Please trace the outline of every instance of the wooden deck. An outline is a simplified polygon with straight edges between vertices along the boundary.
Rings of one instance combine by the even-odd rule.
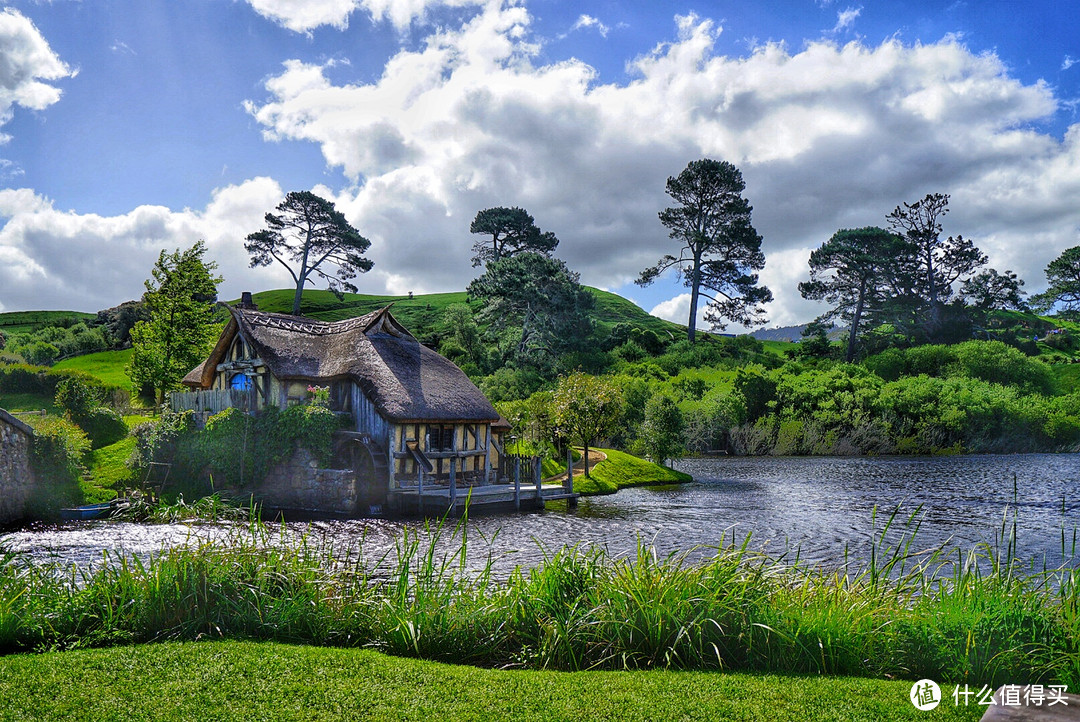
[[[562,484],[543,484],[538,492],[535,485],[521,486],[517,490],[513,484],[497,484],[484,486],[458,487],[451,495],[451,489],[445,485],[433,486],[425,485],[421,494],[415,487],[397,489],[390,492],[391,506],[406,514],[411,513],[459,516],[468,508],[470,512],[543,509],[545,502],[560,499],[568,499],[575,503],[579,495],[568,493]]]

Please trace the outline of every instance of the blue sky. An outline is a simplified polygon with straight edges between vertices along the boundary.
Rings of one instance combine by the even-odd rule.
[[[769,325],[806,321],[821,310],[797,297],[809,252],[838,228],[880,224],[895,205],[938,191],[954,196],[945,231],[971,238],[990,255],[993,266],[1016,270],[1033,291],[1045,285],[1041,269],[1066,247],[1080,244],[1080,120],[1080,35],[1072,2],[862,2],[807,0],[690,3],[427,0],[22,0],[0,11],[0,277],[0,310],[65,307],[92,311],[137,296],[158,251],[205,239],[226,277],[222,294],[287,285],[285,270],[248,270],[241,242],[287,190],[312,189],[331,197],[372,243],[373,271],[360,279],[362,292],[459,291],[470,279],[468,223],[478,209],[495,205],[521,205],[563,240],[558,253],[591,284],[623,292],[649,310],[676,319],[685,314],[684,289],[668,278],[645,290],[629,283],[638,271],[671,249],[655,213],[666,205],[663,182],[697,157],[721,157],[742,167],[768,261],[762,278],[776,294]]]

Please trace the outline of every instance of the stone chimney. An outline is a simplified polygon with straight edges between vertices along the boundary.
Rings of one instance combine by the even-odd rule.
[[[248,291],[243,291],[241,299],[240,308],[244,310],[257,310],[257,307],[252,298],[252,293]]]

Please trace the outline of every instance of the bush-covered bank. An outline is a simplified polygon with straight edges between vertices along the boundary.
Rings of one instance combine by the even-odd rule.
[[[718,674],[662,671],[565,673],[553,671],[492,670],[389,657],[370,650],[338,649],[269,643],[206,641],[0,657],[0,708],[18,719],[247,720],[571,720],[594,719],[643,720],[697,719],[742,722],[769,720],[812,720],[823,722],[902,720],[977,720],[984,707],[956,707],[948,700],[932,712],[919,712],[908,702],[909,682],[838,677],[787,676],[768,674]]]
[[[975,685],[1032,682],[1080,685],[1080,572],[1025,573],[984,547],[967,554],[951,549],[911,556],[911,540],[890,548],[876,547],[870,566],[845,573],[771,561],[741,547],[722,547],[710,561],[691,565],[682,557],[659,558],[646,546],[633,559],[611,559],[597,551],[559,550],[537,568],[518,570],[505,580],[493,579],[490,569],[466,573],[464,547],[444,553],[408,534],[391,557],[375,563],[354,548],[351,563],[336,562],[333,548],[306,540],[295,541],[257,522],[237,528],[232,540],[167,549],[145,562],[109,556],[95,571],[61,573],[8,553],[0,561],[0,651],[9,652],[213,637],[368,647],[396,655],[490,666],[512,665],[540,669],[718,669],[944,680]]]

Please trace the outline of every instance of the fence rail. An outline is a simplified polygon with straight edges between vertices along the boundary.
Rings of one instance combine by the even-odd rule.
[[[237,408],[243,411],[252,411],[256,409],[256,396],[252,390],[227,389],[225,390],[204,390],[188,392],[175,392],[170,395],[170,407],[175,412],[187,410],[192,410],[198,413],[207,412],[214,414],[229,408]]]

